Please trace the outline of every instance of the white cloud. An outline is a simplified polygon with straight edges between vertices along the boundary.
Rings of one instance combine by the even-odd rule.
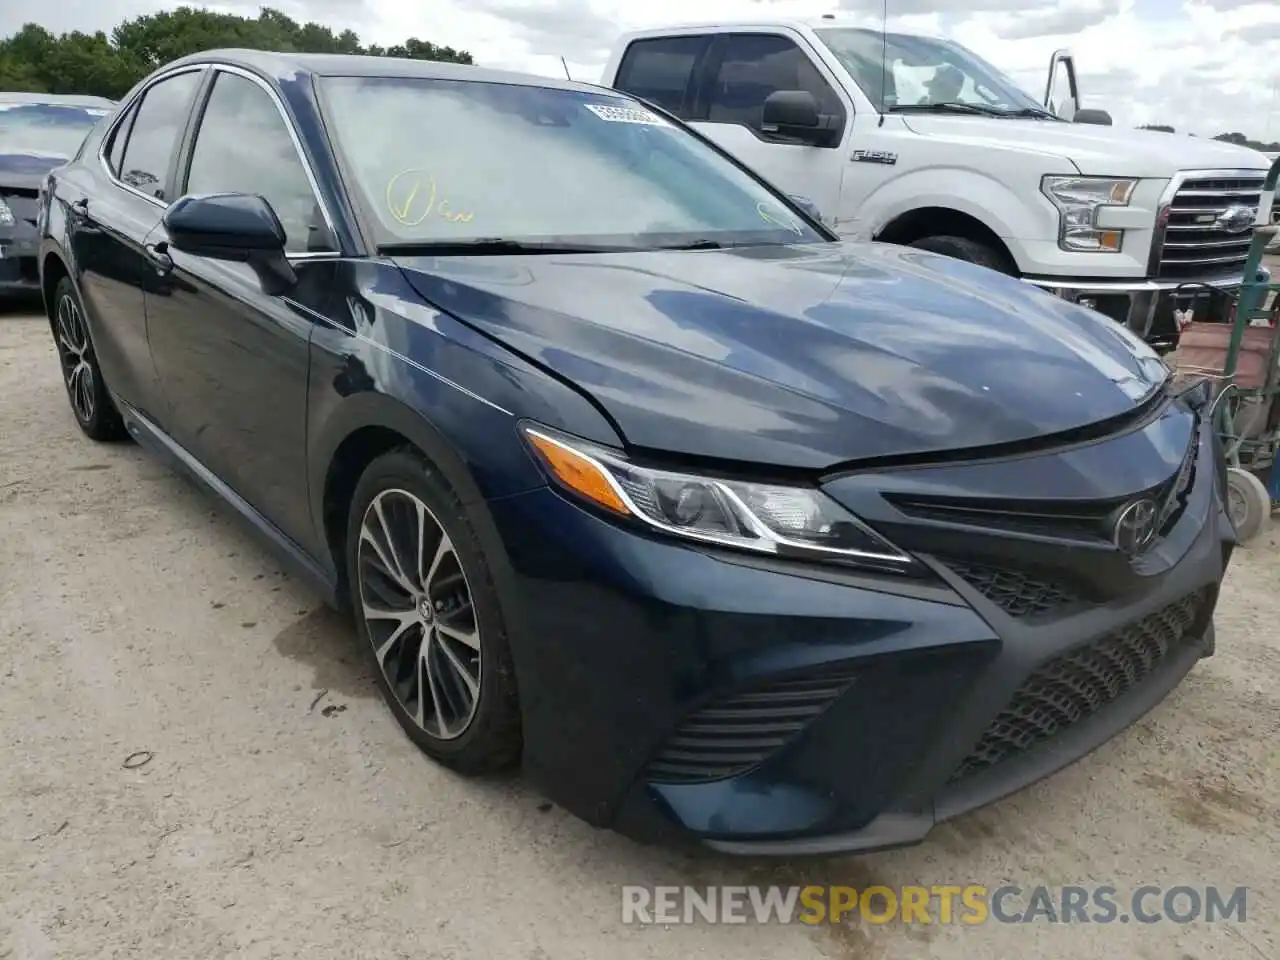
[[[1280,60],[1274,55],[1280,31],[1280,4],[1250,0],[889,0],[890,27],[951,36],[994,63],[1037,96],[1042,92],[1050,53],[1064,45],[1075,52],[1085,105],[1108,108],[1118,124],[1164,123],[1205,137],[1233,129],[1264,140],[1280,140]],[[429,0],[267,0],[291,15],[357,31],[366,42],[394,43],[411,36],[467,50],[483,65],[559,76],[564,55],[575,78],[598,80],[611,42],[623,30],[696,20],[813,17],[830,11],[878,23],[881,0],[673,0]],[[124,17],[178,5],[164,0],[63,0],[38,6],[0,2],[0,35],[14,31],[25,20],[35,20],[56,31],[108,29]],[[250,14],[257,0],[220,0],[208,7]]]

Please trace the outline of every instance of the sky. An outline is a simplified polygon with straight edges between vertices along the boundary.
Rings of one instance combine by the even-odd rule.
[[[1249,0],[888,0],[889,28],[954,38],[996,65],[1039,100],[1043,95],[1049,59],[1055,49],[1066,47],[1075,55],[1083,105],[1108,109],[1118,126],[1161,123],[1206,137],[1233,130],[1264,141],[1280,140],[1280,3]],[[484,66],[561,76],[563,56],[574,79],[598,82],[611,45],[623,30],[700,20],[787,17],[810,18],[830,13],[878,26],[882,0],[610,0],[277,0],[268,4],[300,20],[318,20],[338,30],[351,27],[365,42],[396,43],[410,36],[467,50]],[[107,30],[124,18],[180,5],[181,0],[65,0],[36,4],[23,0],[0,0],[0,37],[33,20],[55,32]],[[262,0],[221,0],[196,6],[254,16]]]

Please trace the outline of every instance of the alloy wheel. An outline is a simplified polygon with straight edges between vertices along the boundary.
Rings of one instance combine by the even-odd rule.
[[[72,296],[64,296],[59,300],[56,311],[57,333],[57,346],[70,399],[77,416],[82,423],[91,422],[94,412],[94,375],[87,330],[80,310]]]
[[[361,612],[379,665],[390,689],[415,724],[429,735],[442,740],[456,739],[468,729],[478,708],[482,667],[480,637],[471,591],[451,538],[422,499],[403,489],[387,489],[374,496],[362,518],[356,559]]]

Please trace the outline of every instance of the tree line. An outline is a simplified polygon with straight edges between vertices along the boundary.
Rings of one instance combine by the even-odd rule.
[[[1246,147],[1265,152],[1280,152],[1280,142],[1267,143],[1262,141],[1253,140],[1238,132],[1216,134],[1212,139]],[[1175,133],[1175,127],[1161,124],[1146,124],[1139,127],[1139,129],[1170,133]]]
[[[410,37],[395,46],[363,45],[358,35],[349,29],[335,34],[331,28],[315,22],[299,23],[276,9],[262,8],[256,19],[181,6],[175,10],[147,15],[124,21],[108,34],[101,31],[90,34],[77,31],[56,36],[33,22],[0,42],[0,91],[96,95],[118,100],[137,82],[163,64],[186,55],[210,49],[232,47],[310,53],[360,54],[467,63],[474,62],[468,52]]]

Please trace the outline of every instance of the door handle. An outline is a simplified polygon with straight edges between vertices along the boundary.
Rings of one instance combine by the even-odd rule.
[[[158,274],[164,276],[172,271],[174,264],[167,252],[168,244],[164,241],[160,241],[154,244],[145,244],[145,250],[150,261]]]

